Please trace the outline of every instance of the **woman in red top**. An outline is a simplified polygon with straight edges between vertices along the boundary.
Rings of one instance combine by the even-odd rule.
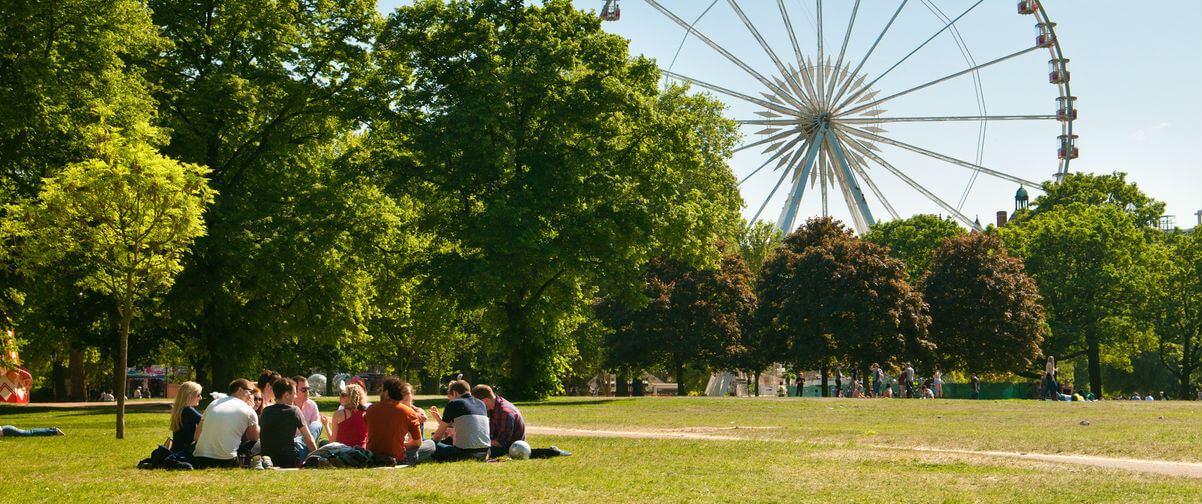
[[[364,418],[364,414],[366,410],[367,396],[366,391],[360,386],[356,384],[350,384],[340,395],[340,402],[342,406],[333,416],[330,426],[331,437],[335,442],[354,447],[366,447],[367,428]]]

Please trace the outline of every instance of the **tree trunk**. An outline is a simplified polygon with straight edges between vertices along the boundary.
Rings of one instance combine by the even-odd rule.
[[[1191,356],[1194,350],[1192,345],[1193,339],[1190,335],[1186,334],[1184,338],[1181,366],[1181,373],[1178,375],[1180,388],[1180,400],[1191,400],[1195,398],[1193,394],[1190,378],[1193,373],[1195,365]]]
[[[66,381],[67,377],[67,372],[57,352],[52,358],[52,385],[53,397],[55,402],[63,402],[67,401]]]
[[[1090,384],[1090,390],[1094,397],[1099,399],[1103,397],[1102,392],[1102,386],[1100,368],[1100,345],[1096,335],[1091,332],[1086,334],[1088,350],[1087,353]]]
[[[827,365],[823,364],[821,368],[821,397],[829,397],[829,388],[828,383],[829,377]]]
[[[117,402],[116,439],[124,439],[125,399],[125,383],[127,364],[127,359],[128,341],[130,321],[132,317],[132,303],[127,303],[123,310],[121,324],[120,345],[118,351],[118,359],[117,368],[119,379],[121,383],[121,389],[116,398]]]
[[[86,376],[83,359],[83,351],[72,347],[69,354],[69,373],[71,382],[70,393],[70,400],[76,402],[82,402],[88,400],[85,386]]]
[[[675,374],[678,387],[677,394],[679,396],[684,396],[689,395],[685,385],[684,376],[684,367],[683,363],[678,362],[676,365]]]
[[[630,372],[628,366],[622,366],[619,370],[616,376],[616,391],[615,395],[621,397],[630,397],[630,391],[629,382]]]

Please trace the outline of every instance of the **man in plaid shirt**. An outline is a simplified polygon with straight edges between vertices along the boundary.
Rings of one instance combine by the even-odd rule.
[[[489,453],[489,458],[497,458],[508,454],[509,449],[512,444],[520,440],[525,441],[525,426],[523,418],[519,410],[511,403],[496,395],[490,386],[483,384],[479,384],[472,388],[471,393],[473,397],[482,401],[485,405],[489,413],[491,447]],[[531,450],[530,458],[547,458],[572,454],[554,446]]]
[[[472,388],[472,396],[484,402],[487,408],[489,417],[491,446],[489,457],[496,458],[508,454],[509,447],[516,441],[525,440],[525,424],[520,412],[509,402],[494,393],[489,385],[479,384]]]

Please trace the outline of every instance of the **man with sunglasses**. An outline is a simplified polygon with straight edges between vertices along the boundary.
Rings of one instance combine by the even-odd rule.
[[[320,414],[319,408],[315,402],[310,399],[310,393],[311,389],[306,377],[298,375],[291,378],[295,386],[295,394],[293,404],[301,410],[304,421],[309,428],[315,440],[319,439],[323,429],[327,426],[329,419]],[[299,428],[294,435],[301,436],[301,432]]]
[[[236,379],[228,385],[228,396],[215,401],[208,406],[196,428],[194,456],[197,468],[214,467],[235,467],[237,463],[237,453],[244,435],[249,442],[259,440],[259,426],[258,417],[251,405],[253,400],[252,384],[247,379]]]

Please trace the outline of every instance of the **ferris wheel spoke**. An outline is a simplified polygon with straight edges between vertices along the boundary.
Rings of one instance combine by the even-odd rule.
[[[804,105],[796,101],[790,94],[773,83],[719,44],[714,41],[661,5],[655,0],[643,0],[703,42],[735,64],[761,83],[779,97],[799,108]]]
[[[803,119],[798,118],[796,119],[741,119],[734,121],[742,125],[762,125],[769,126],[774,125],[778,126],[783,125],[799,125],[806,121]]]
[[[816,156],[824,139],[826,128],[820,128],[811,140],[803,161],[800,173],[795,176],[793,187],[789,198],[786,202],[781,214],[777,221],[779,228],[787,234],[792,228],[805,188],[813,168]]]
[[[793,82],[794,78],[749,19],[738,4],[736,0],[727,0],[740,19],[775,65],[780,73],[784,75],[790,88],[801,97],[806,96],[801,91],[801,85],[797,83]]]
[[[852,173],[846,156],[843,149],[839,145],[834,135],[828,135],[827,139],[843,178],[851,197],[848,202],[849,206],[854,202],[859,211],[860,219],[864,221],[865,228],[873,223],[873,218],[869,207],[862,191]]]
[[[694,78],[686,76],[664,69],[660,69],[660,73],[664,76],[683,81],[720,93],[749,102],[782,114],[798,117],[799,111],[788,107],[757,98]]]
[[[838,81],[838,73],[842,66],[848,44],[853,26],[856,19],[861,1],[856,0],[853,10],[846,29],[842,45],[834,68],[836,73],[834,78],[830,81],[827,93],[827,99],[824,103],[829,106],[833,100],[835,88]],[[847,74],[849,80],[855,74]]]
[[[851,103],[863,93],[877,82],[896,68],[950,27],[957,21],[969,13],[985,0],[978,0],[953,20],[947,23],[938,31],[896,63],[890,67],[864,87],[844,100],[836,109],[841,109]]]
[[[974,72],[981,69],[1019,56],[1040,49],[1039,45],[1030,47],[1016,52],[969,68],[925,83],[880,99],[875,100],[840,113],[849,115],[864,110],[872,108],[882,103],[948,80]]]
[[[806,146],[796,151],[792,157],[788,168],[782,171],[781,176],[770,193],[765,199],[750,222],[756,222],[763,211],[781,186],[783,182],[793,171],[792,169],[798,158],[808,151],[812,149],[812,144],[807,144]],[[776,225],[780,226],[779,221]]]
[[[795,56],[797,60],[798,68],[804,70],[807,66],[798,43],[791,21],[790,17],[784,4],[783,0],[777,0],[778,7],[792,46]]]
[[[817,80],[818,84],[817,88],[818,92],[817,98],[821,104],[825,102],[825,72],[823,69],[824,62],[822,9],[821,0],[815,0],[816,4],[817,36],[817,65],[816,69],[818,74]]]
[[[861,146],[853,139],[848,138],[844,133],[836,130],[833,133],[841,145],[845,146],[845,151],[849,151],[852,156],[851,165],[856,174],[863,180],[893,219],[900,219],[899,215],[872,178],[868,175],[866,164],[864,158],[867,157],[866,148]]]
[[[970,227],[979,231],[981,230],[974,221],[949,204],[944,201],[936,195],[876,154],[859,142],[852,139],[855,144],[859,144],[855,149],[882,167],[940,207]]]
[[[980,171],[998,178],[1035,188],[1040,188],[1041,184],[961,160],[902,142],[885,137],[856,128],[849,127],[845,129],[849,134],[891,145],[949,163],[961,167]]]
[[[736,153],[746,149],[777,141],[793,134],[802,132],[804,128],[798,127],[776,133],[757,141],[737,147],[731,151],[732,153]]]
[[[926,122],[949,121],[977,121],[1016,120],[1057,120],[1056,115],[976,115],[974,116],[926,116],[904,117],[870,117],[840,118],[839,122],[845,124],[868,124],[892,122]],[[748,122],[746,124],[758,124]]]
[[[852,77],[858,75],[863,66],[899,15],[902,9],[909,0],[903,0],[865,55],[861,59],[854,70],[851,73]],[[837,102],[843,95],[851,84],[853,80],[849,78],[841,85],[839,90],[835,94],[833,102]]]
[[[738,182],[740,186],[753,176],[775,160],[780,159],[775,168],[778,169],[788,160],[787,154],[791,152],[792,147],[801,141],[802,137],[800,136],[783,145],[783,147],[777,148],[774,145],[770,150],[777,150],[762,164]]]

